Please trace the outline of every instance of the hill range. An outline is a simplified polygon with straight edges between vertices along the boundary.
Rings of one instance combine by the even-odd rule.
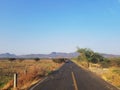
[[[75,52],[71,53],[67,53],[57,52],[53,52],[49,54],[33,54],[21,55],[17,55],[9,53],[6,53],[0,54],[0,58],[62,58],[60,57],[65,58],[73,58],[79,56],[79,53]],[[120,57],[120,55],[106,54],[101,54],[102,56],[107,58],[112,57]]]

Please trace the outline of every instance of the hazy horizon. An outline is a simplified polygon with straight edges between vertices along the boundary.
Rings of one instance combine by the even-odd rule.
[[[74,53],[78,51],[69,52],[65,52],[53,51],[54,52],[42,53],[31,53],[19,54],[15,53],[7,52],[0,53],[1,54],[8,54],[6,53],[10,54],[19,55],[17,56],[21,55],[25,55],[36,54],[47,54],[45,55],[50,54],[51,54],[55,52],[56,53],[69,53],[67,54],[71,53]],[[115,54],[109,53],[97,52],[96,53],[104,54],[115,55],[120,55],[120,54]]]
[[[28,0],[4,0],[0,1],[0,53],[5,53],[7,52],[19,55],[28,54],[32,53],[35,54],[47,54],[53,52],[72,52],[76,51],[78,46],[81,48],[89,48],[97,52],[111,54],[115,54],[120,55],[120,0],[98,0],[94,1],[86,0],[62,0],[58,1],[54,0],[34,0],[36,1]]]

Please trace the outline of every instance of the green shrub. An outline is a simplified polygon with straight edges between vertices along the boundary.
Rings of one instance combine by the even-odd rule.
[[[105,61],[100,62],[101,67],[106,68],[110,67],[110,60],[106,59],[103,60]]]

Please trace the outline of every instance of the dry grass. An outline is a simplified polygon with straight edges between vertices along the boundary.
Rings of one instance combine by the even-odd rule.
[[[112,68],[108,68],[110,69],[105,73],[102,74],[103,79],[109,82],[113,85],[119,88],[120,88],[120,68],[118,67],[110,67]]]
[[[1,60],[0,63],[0,69],[1,67],[0,76],[1,76],[0,81],[1,88],[4,87],[2,88],[7,89],[13,87],[13,73],[16,72],[18,73],[18,88],[21,89],[25,89],[29,87],[33,84],[40,80],[44,77],[46,76],[53,71],[61,66],[62,64],[55,63],[51,60],[42,60],[38,61],[32,60],[26,60],[22,61],[22,62],[18,60],[11,62],[7,60]],[[1,79],[5,78],[4,79],[4,80]]]

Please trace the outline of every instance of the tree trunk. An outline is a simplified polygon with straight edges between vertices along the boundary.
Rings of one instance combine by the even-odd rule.
[[[87,63],[89,69],[90,64],[88,60]]]

